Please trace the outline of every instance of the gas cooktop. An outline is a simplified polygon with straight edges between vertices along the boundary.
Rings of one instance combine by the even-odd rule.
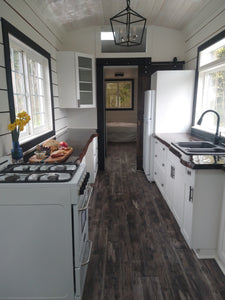
[[[0,171],[0,183],[15,182],[63,182],[71,180],[79,166],[73,163],[59,164],[29,164],[23,163],[25,164],[9,164],[7,167]]]

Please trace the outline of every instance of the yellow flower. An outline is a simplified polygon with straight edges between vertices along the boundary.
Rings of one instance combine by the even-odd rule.
[[[23,112],[18,113],[16,118],[14,122],[15,123],[10,123],[8,126],[8,130],[11,131],[12,131],[13,140],[18,140],[20,131],[22,131],[24,130],[24,126],[29,122],[31,118],[30,119],[29,113],[28,115],[25,111],[21,111]]]
[[[28,114],[24,111],[22,112],[17,114],[17,117],[20,118],[25,118]]]
[[[8,126],[8,130],[11,131],[13,131],[15,128],[16,127],[15,122],[14,123],[10,123]]]
[[[17,124],[15,125],[21,127],[23,125],[23,121],[20,119],[16,119],[15,123]]]
[[[26,115],[25,118],[25,124],[27,124],[30,120],[31,119],[29,115]]]

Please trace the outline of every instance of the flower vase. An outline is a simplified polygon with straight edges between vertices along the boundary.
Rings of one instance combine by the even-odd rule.
[[[18,141],[14,142],[16,141],[13,141],[13,148],[11,149],[12,163],[18,163],[23,162],[23,151],[21,147],[20,146]]]

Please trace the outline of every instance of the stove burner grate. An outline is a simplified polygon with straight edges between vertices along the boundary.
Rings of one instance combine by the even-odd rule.
[[[9,165],[1,171],[0,178],[0,183],[4,183],[10,182],[14,183],[25,182],[65,182],[71,180],[78,168],[78,165],[72,163],[62,164],[28,164],[24,163],[24,164],[15,165],[13,164]]]

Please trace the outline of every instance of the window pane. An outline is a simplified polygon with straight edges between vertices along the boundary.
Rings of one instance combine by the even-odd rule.
[[[122,108],[131,108],[132,106],[131,100],[132,96],[131,91],[132,93],[132,89],[131,82],[127,81],[124,81],[119,83],[119,101],[120,99],[119,107]]]
[[[14,93],[21,94],[25,94],[24,83],[24,78],[23,74],[15,73],[14,91]]]
[[[23,95],[14,95],[15,109],[16,114],[23,111],[27,111],[25,96]]]
[[[117,106],[117,95],[118,97],[117,83],[114,83],[110,82],[112,83],[107,83],[106,94],[106,108],[116,108]]]
[[[223,39],[209,47],[204,50],[200,52],[200,67],[213,62],[220,59],[225,57],[225,39]]]
[[[16,49],[11,49],[11,65],[12,71],[19,72],[19,73],[23,73],[23,69],[22,56],[22,52],[20,51],[14,50]]]
[[[196,116],[196,122],[202,113],[206,110],[210,109],[214,110],[218,112],[220,116],[220,127],[225,129],[225,66],[224,70],[204,72],[201,72],[200,79],[199,88],[201,88],[201,80],[202,82],[202,88],[203,90],[202,95],[199,90]],[[204,118],[205,122],[201,125],[210,130],[215,130],[217,121],[217,119],[214,114],[210,114]]]
[[[116,80],[118,81],[111,82],[107,82],[106,85],[106,108],[109,109],[132,109],[133,107],[132,90],[133,86],[131,80],[127,81],[123,80]]]

